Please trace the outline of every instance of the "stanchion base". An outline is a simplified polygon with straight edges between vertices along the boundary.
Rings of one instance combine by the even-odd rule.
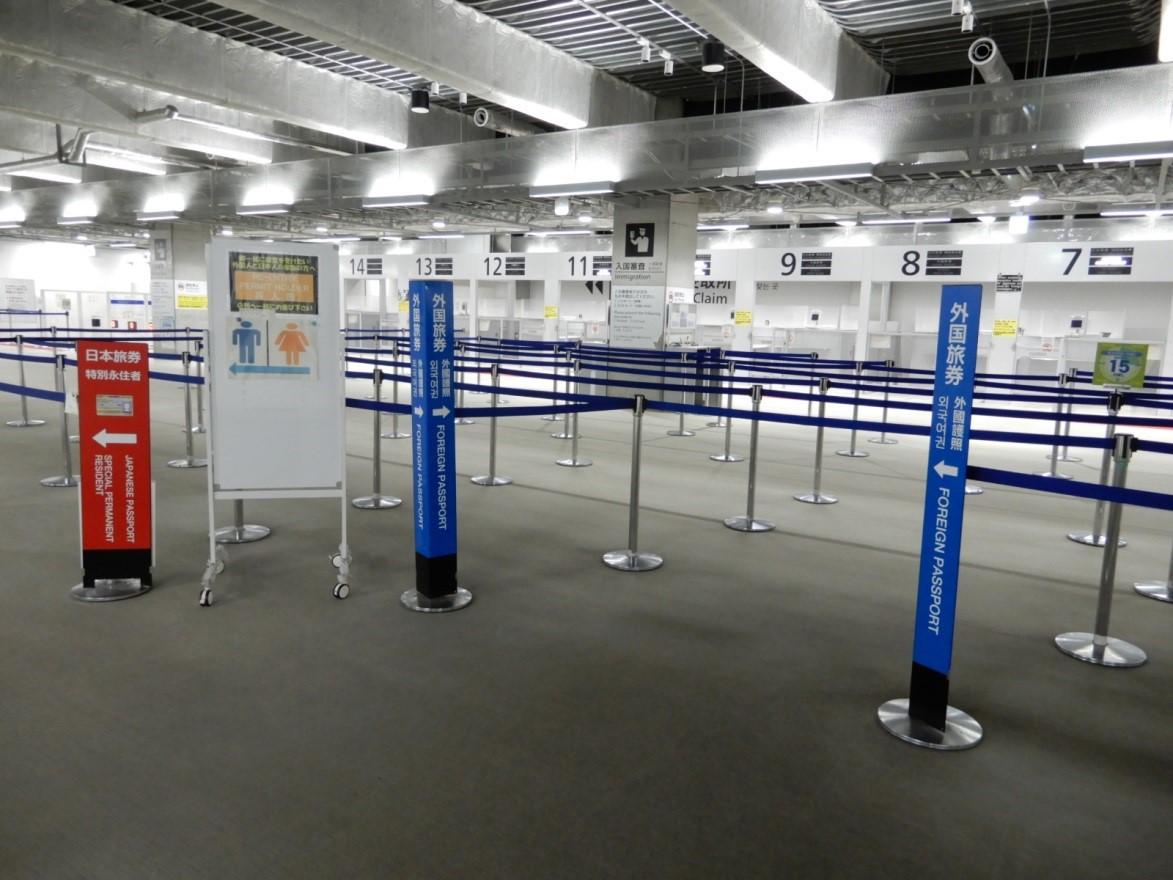
[[[45,487],[56,488],[60,488],[77,487],[78,481],[75,477],[71,477],[63,476],[55,476],[41,479],[40,484]]]
[[[555,463],[560,466],[576,468],[579,467],[587,467],[593,464],[592,460],[586,459],[567,458],[563,459],[558,459]]]
[[[776,527],[774,522],[743,516],[736,516],[724,520],[724,526],[730,529],[738,531],[752,533],[773,531]]]
[[[151,589],[151,585],[146,585],[136,578],[113,578],[111,579],[95,579],[93,587],[87,588],[82,584],[77,584],[70,589],[70,593],[73,598],[85,602],[111,602],[131,598],[142,595]]]
[[[691,437],[695,436],[695,432],[687,430],[670,430],[666,432],[666,436],[683,437]]]
[[[352,506],[359,509],[373,510],[390,509],[400,506],[403,500],[396,497],[381,495],[373,495],[356,498],[351,501]]]
[[[262,540],[271,534],[271,529],[263,525],[251,524],[245,524],[238,527],[234,526],[222,527],[215,531],[216,542],[220,544],[238,544],[251,543]]]
[[[1134,586],[1135,591],[1141,595],[1155,600],[1169,603],[1173,601],[1173,584],[1167,581],[1151,581],[1147,582],[1137,582]]]
[[[19,428],[43,426],[46,422],[42,419],[30,419],[26,420],[22,419],[8,420],[5,424],[9,427]]]
[[[207,459],[194,458],[188,459],[185,458],[172,460],[167,462],[168,467],[181,469],[202,468],[207,467]]]
[[[1062,480],[1069,480],[1073,479],[1072,475],[1063,474],[1058,472],[1045,471],[1043,472],[1034,472],[1034,475],[1037,476]]]
[[[196,425],[191,428],[190,434],[202,434],[206,433],[206,428],[201,425]],[[179,429],[183,434],[188,432],[186,427],[181,426]]]
[[[940,730],[910,716],[908,709],[909,699],[896,699],[884,703],[877,711],[877,720],[886,731],[905,742],[924,748],[945,751],[958,751],[972,748],[978,745],[983,737],[982,727],[974,718],[961,710],[951,706],[947,706],[945,730]]]
[[[605,553],[602,558],[605,565],[617,570],[634,572],[649,571],[657,569],[663,565],[663,558],[655,554],[643,552],[632,553],[628,550],[618,550]]]
[[[389,431],[381,434],[380,437],[383,439],[397,440],[410,438],[411,434],[402,432]]]
[[[564,440],[575,439],[581,439],[582,435],[580,434],[576,435],[566,432],[559,432],[549,435],[554,439]]]
[[[548,414],[540,417],[544,421],[557,422],[562,420],[559,414]]]
[[[1108,636],[1104,644],[1097,644],[1093,633],[1081,632],[1068,632],[1055,637],[1055,645],[1063,653],[1076,659],[1096,665],[1117,668],[1126,668],[1139,666],[1147,662],[1147,656],[1142,649],[1123,640]]]
[[[459,425],[468,425],[475,424],[475,420],[468,418],[458,418],[454,420],[454,424]]]
[[[1057,461],[1065,463],[1078,463],[1082,462],[1082,458],[1078,457],[1068,456],[1064,455],[1057,458]]]
[[[869,438],[867,442],[879,445],[895,445],[899,442],[897,439],[884,437],[872,437],[874,438]]]
[[[401,604],[409,610],[424,613],[443,613],[455,611],[465,608],[473,601],[472,593],[466,589],[458,587],[455,593],[446,596],[433,599],[426,598],[413,589],[405,591],[400,598]]]
[[[725,428],[725,422],[719,419],[718,420],[710,422],[705,423],[705,427],[712,428]]]
[[[493,486],[502,486],[511,484],[513,482],[512,478],[486,475],[478,475],[470,478],[470,482],[477,485],[490,487]]]
[[[824,505],[837,503],[839,499],[837,497],[819,493],[808,493],[804,494],[797,494],[793,496],[794,500],[805,503]]]
[[[80,435],[74,435],[70,435],[68,439],[71,444],[80,444]]]
[[[1080,544],[1103,548],[1107,543],[1107,537],[1104,535],[1094,535],[1090,533],[1068,533],[1067,538],[1072,541]],[[1123,548],[1127,546],[1127,541],[1119,538],[1117,547]]]
[[[732,463],[744,461],[744,457],[736,454],[725,454],[723,453],[710,455],[709,458],[714,461],[728,463]]]
[[[835,454],[842,457],[859,458],[869,457],[870,453],[864,451],[858,450],[853,451],[849,449],[847,450],[839,450],[835,452]]]
[[[964,495],[973,496],[984,494],[985,490],[981,487],[971,483],[966,483],[964,491]]]

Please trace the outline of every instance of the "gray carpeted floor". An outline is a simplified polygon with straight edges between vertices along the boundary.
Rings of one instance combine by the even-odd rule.
[[[625,544],[630,417],[622,412],[583,418],[583,452],[596,466],[574,471],[551,464],[565,448],[536,417],[501,422],[500,470],[518,481],[506,489],[459,486],[461,580],[477,597],[470,609],[448,616],[411,615],[397,603],[413,572],[409,509],[351,513],[355,558],[352,598],[334,601],[328,555],[337,543],[337,505],[322,501],[249,504],[249,519],[273,526],[270,540],[233,551],[211,610],[196,606],[205,549],[205,474],[162,466],[182,449],[180,391],[166,384],[154,388],[159,540],[158,588],[141,599],[99,607],[68,599],[78,575],[75,490],[41,489],[36,478],[60,471],[56,428],[0,429],[0,498],[4,567],[0,621],[0,879],[135,880],[142,878],[431,878],[1167,877],[1173,869],[1173,608],[1134,595],[1131,581],[1165,575],[1171,526],[1166,514],[1127,511],[1112,631],[1149,651],[1149,665],[1131,671],[1098,669],[1064,657],[1051,645],[1055,633],[1092,626],[1100,553],[1064,540],[1066,530],[1090,525],[1090,504],[996,488],[969,503],[952,700],[984,723],[987,740],[973,752],[943,755],[907,747],[878,728],[875,707],[906,691],[925,445],[913,439],[856,461],[828,456],[825,487],[843,502],[818,510],[789,500],[810,481],[811,431],[769,426],[763,433],[757,512],[778,522],[777,532],[748,536],[722,529],[718,519],[743,511],[745,466],[709,462],[722,437],[712,428],[691,439],[664,437],[670,416],[647,417],[642,545],[667,557],[663,570],[636,576],[606,570],[598,555]],[[352,495],[368,490],[370,414],[349,413]],[[975,446],[974,462],[1023,470],[1043,469],[1042,449]],[[461,474],[483,470],[487,425],[459,428]],[[408,442],[385,442],[387,490],[407,493]],[[1130,485],[1173,492],[1170,466],[1139,456]],[[1071,466],[1081,479],[1095,479],[1095,462]],[[12,418],[16,401],[1,396],[0,418]]]

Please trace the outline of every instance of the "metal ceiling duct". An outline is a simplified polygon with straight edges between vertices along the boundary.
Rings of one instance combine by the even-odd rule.
[[[523,137],[544,133],[542,129],[529,123],[504,118],[487,107],[480,107],[475,110],[472,117],[474,125],[480,128],[485,128],[501,132],[512,137]]]

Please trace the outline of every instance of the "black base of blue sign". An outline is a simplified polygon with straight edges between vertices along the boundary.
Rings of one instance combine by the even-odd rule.
[[[422,598],[432,600],[443,600],[457,592],[457,555],[453,554],[440,557],[426,557],[416,552],[416,591]]]
[[[152,560],[152,551],[148,549],[137,549],[133,550],[83,550],[82,558],[83,566],[83,587],[93,589],[96,580],[139,580],[144,587],[152,586],[151,564]]]
[[[917,663],[913,661],[910,684],[908,712],[911,717],[939,730],[945,730],[948,707],[949,687],[949,678],[937,671]]]

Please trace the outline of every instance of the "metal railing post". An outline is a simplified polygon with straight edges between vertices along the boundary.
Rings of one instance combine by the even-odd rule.
[[[826,404],[826,395],[831,387],[831,380],[826,378],[819,378],[818,383],[819,396],[818,421],[817,425],[813,488],[811,493],[802,493],[794,495],[795,500],[805,503],[825,505],[837,503],[838,497],[825,494],[821,492],[824,436],[825,429],[824,425]]]
[[[490,418],[489,465],[488,474],[474,476],[470,478],[471,482],[477,485],[489,487],[508,485],[513,482],[512,478],[506,477],[501,477],[496,474],[497,442],[497,417],[496,412],[498,403],[499,373],[499,363],[493,363],[490,369],[490,373],[493,390],[491,394],[490,403],[492,414]]]
[[[760,411],[763,394],[762,385],[753,385],[751,391],[753,417],[751,423],[747,491],[747,501],[746,514],[725,519],[723,524],[729,529],[745,532],[764,532],[774,530],[775,524],[771,521],[755,518],[755,500],[758,445],[760,422],[757,417]]]
[[[185,420],[184,432],[185,436],[185,454],[183,458],[171,460],[166,463],[168,467],[183,469],[203,468],[207,466],[207,460],[194,457],[192,397],[191,392],[190,372],[191,356],[190,351],[183,351],[181,355],[185,380],[184,384],[184,398]]]
[[[607,552],[603,557],[604,564],[616,570],[636,572],[654,570],[663,565],[663,558],[656,554],[639,551],[638,544],[641,462],[642,419],[646,404],[646,398],[642,395],[636,394],[633,402],[632,457],[629,502],[629,524],[628,545],[626,549]]]
[[[58,353],[55,357],[55,390],[63,394],[60,410],[61,423],[60,428],[64,470],[63,475],[40,479],[41,486],[55,488],[74,487],[78,485],[78,481],[74,475],[69,436],[68,415],[65,395],[67,394],[65,374],[66,356]]]
[[[45,419],[29,419],[27,399],[24,393],[20,393],[20,405],[21,415],[19,419],[10,420],[6,422],[7,426],[20,428],[41,426],[45,424]],[[16,335],[15,340],[17,348],[19,385],[23,388],[27,386],[24,356],[24,341],[22,335]]]
[[[1108,538],[1103,534],[1103,528],[1106,505],[1104,501],[1096,501],[1092,531],[1088,533],[1071,532],[1066,536],[1073,542],[1096,547],[1105,547]],[[1107,404],[1110,419],[1106,427],[1106,439],[1111,440],[1115,435],[1114,417],[1123,406],[1123,395],[1113,390],[1108,399]],[[1101,464],[1099,483],[1102,487],[1108,484],[1112,461],[1113,452],[1111,447],[1104,449]],[[1127,546],[1127,542],[1117,537],[1119,547]]]
[[[853,425],[850,435],[850,444],[848,450],[836,450],[836,455],[844,457],[858,458],[869,457],[869,452],[857,450],[857,429],[855,425],[858,421],[859,405],[861,392],[860,387],[864,362],[857,362],[855,366],[855,389],[852,416]]]
[[[571,414],[570,429],[570,435],[572,442],[571,454],[569,458],[556,459],[556,464],[566,467],[585,467],[593,465],[591,460],[579,458],[579,446],[578,441],[581,436],[578,430],[579,414],[577,411]],[[581,361],[575,360],[573,364],[573,368],[575,395],[580,394],[580,383]]]

